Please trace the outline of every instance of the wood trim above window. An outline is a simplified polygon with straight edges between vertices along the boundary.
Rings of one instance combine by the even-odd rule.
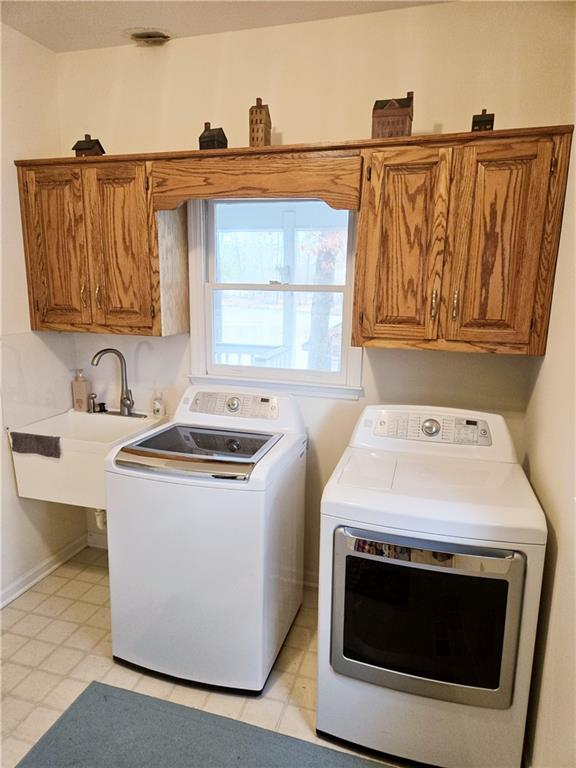
[[[359,155],[344,157],[319,154],[220,157],[192,158],[185,160],[170,160],[153,163],[153,203],[156,210],[176,208],[187,199],[250,198],[285,198],[290,197],[321,199],[333,208],[355,210],[359,208],[362,159]]]

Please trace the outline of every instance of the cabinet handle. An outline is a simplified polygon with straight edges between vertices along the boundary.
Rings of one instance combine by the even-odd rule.
[[[100,287],[99,283],[96,287],[95,295],[96,305],[98,309],[102,309],[100,298]]]
[[[85,284],[82,284],[80,293],[81,303],[82,306],[85,307],[87,306],[86,297],[86,288]]]
[[[435,288],[432,293],[431,302],[431,306],[430,317],[432,320],[436,319],[438,307],[437,304],[438,292]]]
[[[458,303],[459,295],[459,291],[455,290],[453,294],[452,305],[452,311],[451,316],[453,320],[456,320],[458,313],[459,301]]]

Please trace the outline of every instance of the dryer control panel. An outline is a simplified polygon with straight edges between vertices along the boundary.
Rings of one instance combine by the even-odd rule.
[[[492,439],[489,426],[487,421],[472,416],[449,415],[445,413],[406,411],[395,411],[380,410],[375,422],[373,432],[375,436],[400,439],[463,445],[486,446],[492,446]]]

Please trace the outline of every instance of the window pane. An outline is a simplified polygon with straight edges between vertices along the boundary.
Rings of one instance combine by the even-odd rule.
[[[349,211],[337,211],[321,201],[295,201],[284,200],[260,202],[214,202],[215,282],[220,283],[269,283],[345,285],[348,224]]]
[[[240,291],[228,290],[215,290],[213,296],[214,337],[212,355],[213,363],[218,364],[339,372],[341,367],[343,296],[341,292]]]

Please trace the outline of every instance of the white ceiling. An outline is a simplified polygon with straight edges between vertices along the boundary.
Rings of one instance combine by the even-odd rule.
[[[429,4],[430,0],[171,0],[160,1],[122,0],[6,0],[0,4],[3,22],[55,52],[61,52],[130,44],[129,32],[143,29],[158,29],[176,37],[185,37],[230,31],[288,24]]]

